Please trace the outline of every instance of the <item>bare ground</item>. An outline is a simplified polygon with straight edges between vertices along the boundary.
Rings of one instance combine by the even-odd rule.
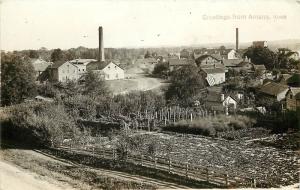
[[[115,94],[122,94],[134,91],[143,91],[154,90],[158,90],[163,86],[166,84],[163,79],[149,77],[144,74],[131,74],[126,76],[128,76],[128,78],[123,80],[118,80],[106,81],[107,84],[110,90]]]

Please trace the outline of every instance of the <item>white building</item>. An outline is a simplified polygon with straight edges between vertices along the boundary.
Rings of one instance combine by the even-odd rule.
[[[60,61],[55,63],[49,67],[50,75],[51,80],[53,81],[66,82],[70,80],[76,81],[77,80],[78,80],[81,75],[80,74],[78,71],[78,67],[75,65],[69,62]]]
[[[225,69],[223,68],[201,68],[201,69],[204,73],[206,77],[207,83],[208,81],[209,86],[212,86],[220,84],[225,82]]]
[[[125,78],[125,74],[123,69],[119,66],[113,63],[114,62],[111,62],[107,63],[102,63],[98,69],[92,71],[98,74],[103,78],[106,80],[116,80],[123,79]]]
[[[78,70],[78,73],[81,74],[86,73],[87,69],[88,68],[86,68],[89,63],[97,61],[98,60],[92,59],[76,59],[69,61],[69,62],[77,66]]]

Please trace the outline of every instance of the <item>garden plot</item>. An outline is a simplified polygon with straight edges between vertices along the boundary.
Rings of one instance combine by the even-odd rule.
[[[216,169],[233,176],[249,178],[255,178],[257,182],[261,186],[269,187],[288,185],[296,183],[298,178],[297,169],[297,161],[300,157],[296,152],[286,149],[280,149],[259,144],[255,141],[245,140],[241,139],[237,141],[231,141],[220,139],[199,136],[187,135],[166,134],[162,133],[143,133],[144,139],[152,139],[152,142],[157,142],[157,156],[168,157],[175,161],[188,162],[192,164],[209,168],[213,170]],[[270,135],[269,138],[263,140],[276,139],[277,135]],[[146,147],[142,152],[146,156],[148,152]]]

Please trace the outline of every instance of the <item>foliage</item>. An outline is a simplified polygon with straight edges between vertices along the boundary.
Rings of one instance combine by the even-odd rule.
[[[85,80],[85,85],[84,94],[88,94],[92,96],[104,96],[109,94],[109,92],[104,80],[100,78],[100,76],[95,73],[91,72],[93,71],[89,71],[86,73]]]
[[[69,138],[73,138],[78,137],[79,132],[76,127],[75,122],[65,110],[62,105],[58,105],[47,103],[42,104],[22,104],[18,105],[13,108],[12,113],[11,121],[13,125],[18,128],[30,130],[32,137],[28,136],[22,138],[32,138],[37,140],[41,144],[47,146],[52,146],[61,144],[64,139]],[[23,133],[18,135],[24,135]]]
[[[267,69],[271,69],[275,67],[277,67],[277,57],[275,53],[269,49],[268,48],[256,47],[249,47],[246,52],[245,52],[243,56],[246,57],[251,58],[251,61],[256,64],[259,65],[265,65]]]
[[[158,63],[157,66],[156,64],[152,73],[154,75],[163,76],[167,76],[169,68],[167,63]]]
[[[180,100],[181,104],[186,106],[193,102],[195,97],[200,93],[201,89],[205,88],[205,82],[203,78],[204,78],[200,73],[200,71],[198,67],[190,65],[191,66],[186,66],[174,71],[172,74],[171,79],[171,83],[166,93],[166,96],[167,100]]]
[[[41,84],[38,86],[37,91],[39,95],[52,98],[55,98],[58,93],[59,93],[58,89],[54,87],[52,83],[46,82],[48,83]]]
[[[148,50],[144,56],[144,58],[151,58],[152,56],[150,52]]]
[[[59,49],[54,49],[54,50],[51,55],[51,61],[54,62],[61,61],[65,61],[66,59],[64,54],[62,50],[58,48]]]
[[[35,50],[30,50],[29,53],[29,58],[37,58],[35,59],[39,58],[39,55],[37,51]]]
[[[27,98],[33,97],[36,93],[35,73],[32,64],[27,60],[17,56],[3,56],[1,59],[1,105],[8,105],[20,103]]]
[[[202,118],[195,120],[191,122],[184,120],[179,121],[164,128],[164,130],[174,131],[177,132],[186,133],[199,134],[209,136],[215,136],[217,132],[221,132],[235,130],[241,129],[253,126],[256,122],[257,121],[249,117],[240,115],[236,116],[232,116],[218,115],[217,117],[207,118]]]

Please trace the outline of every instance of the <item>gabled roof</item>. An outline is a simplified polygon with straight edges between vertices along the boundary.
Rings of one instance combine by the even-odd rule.
[[[290,90],[293,95],[294,96],[296,96],[299,92],[300,94],[300,87],[290,87]]]
[[[169,66],[180,66],[193,65],[195,64],[194,60],[190,59],[169,59]]]
[[[123,69],[123,68],[116,64],[111,61],[105,61],[101,62],[97,61],[96,62],[92,62],[88,64],[88,70],[101,70],[105,68],[105,67],[111,63],[112,63],[116,66],[122,69]]]
[[[214,63],[216,64],[208,64],[200,65],[200,68],[206,69],[207,68],[220,68],[225,69],[225,66],[223,64],[219,63]]]
[[[223,60],[221,59],[220,59],[214,56],[208,54],[204,54],[206,55],[203,55],[197,58],[196,61],[199,62],[200,60],[200,62],[207,58],[207,57],[211,57],[216,60],[219,61]]]
[[[225,73],[225,69],[223,68],[201,68],[205,73],[210,74],[221,73]]]
[[[239,63],[243,62],[243,59],[225,59],[224,58],[223,63],[226,67],[237,67]]]
[[[285,91],[286,89],[287,91],[289,87],[286,85],[273,82],[269,82],[265,84],[260,87],[259,92],[273,96],[276,96],[280,93]]]
[[[261,64],[263,65],[259,65],[253,64],[254,71],[255,70],[266,70],[266,69],[265,65]]]
[[[53,63],[50,67],[51,68],[58,68],[65,63],[67,62],[65,61],[57,61]]]
[[[94,62],[98,60],[94,59],[75,59],[68,62],[71,62],[69,63],[76,64],[81,64],[86,65],[90,63],[90,62]]]

